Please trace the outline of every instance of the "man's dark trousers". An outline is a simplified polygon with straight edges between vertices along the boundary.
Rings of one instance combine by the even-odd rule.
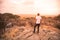
[[[33,33],[35,33],[36,29],[37,26],[37,33],[39,33],[39,28],[40,24],[35,24]]]

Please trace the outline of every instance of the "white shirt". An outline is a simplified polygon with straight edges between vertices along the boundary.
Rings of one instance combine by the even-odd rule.
[[[41,16],[36,16],[36,24],[40,24],[41,18]]]

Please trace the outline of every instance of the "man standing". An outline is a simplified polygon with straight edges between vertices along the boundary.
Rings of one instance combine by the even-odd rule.
[[[35,33],[36,29],[37,26],[37,33],[39,33],[39,28],[41,19],[42,19],[39,13],[37,13],[36,20],[36,24],[35,24],[33,33]]]

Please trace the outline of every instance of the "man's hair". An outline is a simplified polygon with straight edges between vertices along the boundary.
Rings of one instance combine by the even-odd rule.
[[[41,14],[37,13],[38,16]]]

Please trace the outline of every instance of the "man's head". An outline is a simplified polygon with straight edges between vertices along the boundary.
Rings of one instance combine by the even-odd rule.
[[[41,14],[37,13],[37,17],[38,16]]]

